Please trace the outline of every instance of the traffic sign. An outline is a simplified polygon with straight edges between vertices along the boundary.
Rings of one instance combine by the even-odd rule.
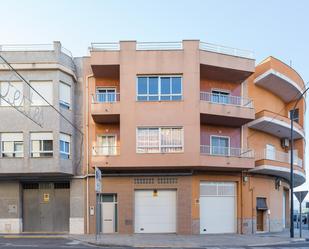
[[[299,203],[303,203],[302,202],[305,198],[308,193],[308,191],[297,191],[299,192],[294,192],[295,195],[299,202]]]
[[[95,170],[95,189],[96,193],[101,193],[102,189],[102,175],[101,170],[96,167]]]

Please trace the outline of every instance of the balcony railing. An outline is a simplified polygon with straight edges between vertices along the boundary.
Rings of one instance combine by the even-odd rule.
[[[136,45],[136,50],[182,50],[183,48],[182,42],[137,42]]]
[[[217,104],[230,105],[243,107],[248,108],[253,108],[253,103],[252,99],[248,98],[243,98],[243,97],[227,95],[214,93],[208,92],[200,92],[200,100]]]
[[[120,43],[118,42],[112,42],[108,43],[92,43],[90,49],[89,47],[90,51],[119,51],[120,49]]]
[[[3,44],[5,45],[0,45],[0,51],[13,51],[17,52],[22,51],[53,51],[54,49],[54,45],[52,44],[7,44],[9,45]]]
[[[112,103],[120,101],[120,94],[118,93],[97,93],[92,96],[93,98],[93,103]]]
[[[250,59],[254,59],[254,54],[252,51],[234,48],[220,45],[203,42],[202,43],[201,41],[199,46],[201,50],[218,53],[229,55],[246,58]]]
[[[93,150],[92,154],[95,156],[115,156],[120,154],[120,147],[115,145],[116,146],[109,145],[107,146],[93,146]]]
[[[290,162],[290,153],[283,152],[269,149],[264,149],[264,150],[259,152],[255,154],[255,160],[271,160],[289,164]],[[303,161],[295,155],[293,158],[294,160],[294,165],[301,167],[303,166]]]
[[[214,156],[236,157],[249,158],[253,158],[254,156],[254,154],[252,150],[250,149],[238,148],[226,147],[216,146],[204,145],[200,145],[200,153],[202,154]]]

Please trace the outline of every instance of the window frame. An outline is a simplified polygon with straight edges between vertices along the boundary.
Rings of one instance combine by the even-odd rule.
[[[117,102],[117,87],[113,86],[97,86],[95,90],[95,102],[98,103],[113,103]],[[114,100],[112,101],[106,100],[108,101],[99,101],[98,98],[98,94],[101,94],[98,91],[100,90],[105,90],[105,91],[109,90],[113,90],[114,91],[113,95],[114,93]]]
[[[60,158],[65,160],[70,159],[71,159],[71,139],[72,139],[70,134],[62,133],[60,133],[60,135],[62,134],[69,137],[69,142],[61,139],[59,135],[59,150]],[[61,142],[64,142],[64,144],[68,143],[69,152],[68,150],[68,152],[64,151],[61,150]],[[61,156],[67,156],[67,158],[63,157]]]
[[[43,103],[38,104],[34,104],[33,101],[32,96],[33,98],[32,91],[33,93],[34,94],[38,94],[31,88],[36,88],[31,84],[40,83],[50,83],[51,85],[51,101],[48,102],[52,105],[54,104],[54,84],[53,80],[34,80],[29,82],[31,86],[29,90],[29,94],[30,104],[31,107],[38,106],[49,106],[49,105],[45,100],[41,99],[41,100]],[[44,98],[48,100],[45,95]],[[37,92],[37,89],[36,90]]]
[[[71,110],[72,108],[72,86],[62,81],[61,82],[60,80],[58,89],[59,103],[60,107],[65,108],[63,109]],[[61,91],[60,86],[62,84],[68,86],[70,90],[70,103],[68,103],[60,99],[60,89]]]
[[[118,140],[117,140],[118,138],[116,133],[104,133],[100,134],[97,134],[96,137],[96,146],[99,147],[104,147],[104,145],[98,145],[98,138],[101,137],[114,137],[114,143],[113,147],[108,146],[107,148],[108,152],[107,154],[101,154],[104,156],[116,156],[118,154],[117,149]],[[110,148],[112,148],[113,152],[114,153],[110,153]],[[100,153],[99,155],[101,155]]]
[[[139,154],[167,154],[180,153],[184,153],[184,127],[182,126],[138,126],[136,129],[136,153]],[[141,129],[158,129],[159,135],[158,146],[158,150],[156,151],[151,152],[147,151],[139,151],[138,140],[138,130]],[[181,136],[181,150],[177,151],[173,151],[167,152],[162,151],[162,148],[176,148],[180,147],[180,146],[162,146],[161,130],[163,129],[180,129],[182,132]],[[146,150],[148,147],[144,146],[142,150]],[[149,133],[148,135],[148,142],[149,140]],[[149,147],[151,148],[153,148],[154,147]]]
[[[30,132],[30,147],[29,145],[30,151],[30,158],[50,158],[54,156],[54,137],[52,132]],[[40,140],[36,139],[34,140],[31,139],[31,134],[37,134],[40,133],[51,133],[53,139],[51,140],[50,139]],[[42,150],[44,146],[44,144],[40,142],[45,142],[43,141],[52,141],[52,150]],[[40,141],[39,145],[40,149],[39,151],[33,151],[33,142],[36,141]],[[47,154],[49,153],[50,155],[43,156],[40,154],[45,154],[43,153]],[[37,154],[36,153],[40,155],[38,156],[33,156],[33,154]]]
[[[223,104],[227,105],[231,103],[230,102],[229,97],[233,96],[231,95],[231,91],[227,89],[223,89],[213,88],[211,90],[211,103],[218,104]],[[220,101],[220,97],[221,95],[223,96],[227,96],[227,100],[229,101],[225,102]],[[215,94],[219,97],[219,101],[215,101],[213,100],[214,94]],[[215,92],[219,92],[218,94],[214,93]]]
[[[20,158],[24,158],[24,136],[23,132],[4,132],[0,133],[0,157],[3,158],[15,158],[13,159]],[[2,134],[17,134],[15,133],[19,134],[23,134],[22,135],[23,140],[16,140],[12,141],[2,140]],[[4,143],[13,143],[13,151],[4,151]],[[18,143],[22,145],[22,150],[20,151],[16,150],[15,147]],[[12,154],[12,156],[4,156],[4,154]],[[21,154],[21,156],[16,156],[16,154]]]
[[[212,155],[225,156],[229,156],[231,153],[231,146],[230,142],[231,140],[230,136],[213,135],[212,135],[210,135],[210,154]],[[228,147],[227,147],[228,149],[227,154],[221,154],[217,153],[219,154],[215,153],[217,154],[213,153],[212,137],[213,138],[221,138],[228,139]],[[219,145],[218,147],[220,147]]]
[[[182,101],[183,99],[183,75],[179,74],[181,75],[137,75],[136,80],[136,101],[139,102],[165,102]],[[161,78],[170,78],[170,87],[171,93],[169,94],[162,94],[161,91]],[[154,78],[157,77],[158,79],[158,94],[150,94],[149,91],[149,78]],[[138,79],[141,78],[147,78],[147,93],[145,94],[139,94],[138,91]],[[172,78],[180,78],[180,85],[181,89],[180,94],[176,94],[172,93]],[[148,98],[152,97],[156,97],[154,96],[158,96],[158,100],[151,100]],[[177,97],[179,95],[180,99],[173,100],[173,97]],[[139,100],[139,97],[144,97],[147,99],[143,100]],[[169,99],[163,99],[161,98],[165,96],[165,97],[169,97]]]

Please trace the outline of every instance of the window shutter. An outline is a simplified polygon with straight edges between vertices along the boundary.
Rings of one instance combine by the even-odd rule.
[[[30,134],[31,140],[53,140],[53,133],[49,132],[40,132],[38,133],[32,133]]]
[[[23,133],[2,133],[1,136],[1,141],[23,141]]]
[[[44,99],[40,96],[41,95],[51,104],[53,104],[53,86],[52,82],[31,82],[31,86],[37,91],[41,94],[39,96],[33,89],[30,90],[32,105],[40,105],[44,106],[48,105]]]
[[[60,133],[59,138],[60,140],[66,142],[70,143],[70,135],[64,134],[65,133]]]
[[[64,83],[60,82],[59,87],[59,100],[64,103],[70,105],[71,103],[71,87],[68,85]]]

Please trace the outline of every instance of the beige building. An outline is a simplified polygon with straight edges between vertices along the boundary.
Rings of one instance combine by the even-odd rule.
[[[190,234],[219,233],[254,233],[258,231],[279,231],[289,225],[289,142],[290,127],[289,114],[296,97],[304,89],[304,82],[294,70],[271,56],[256,66],[251,52],[201,42],[197,40],[187,40],[180,42],[152,43],[141,43],[133,41],[122,41],[118,43],[91,44],[90,56],[84,58],[84,108],[85,146],[84,173],[87,177],[85,181],[85,232],[95,233],[95,220],[98,215],[101,233],[167,233]],[[294,134],[295,140],[294,161],[295,185],[299,186],[305,181],[304,152],[304,117],[305,101],[301,100],[297,108],[294,119]],[[103,172],[102,191],[99,196],[100,206],[96,208],[93,173],[96,166]]]

